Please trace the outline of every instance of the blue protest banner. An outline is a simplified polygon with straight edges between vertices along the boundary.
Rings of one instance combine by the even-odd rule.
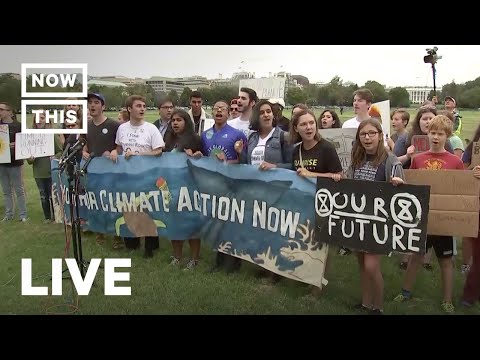
[[[165,153],[159,157],[135,156],[127,160],[120,156],[116,164],[106,158],[96,158],[91,161],[86,178],[86,193],[80,197],[80,205],[87,212],[88,226],[91,231],[114,234],[124,237],[161,236],[175,240],[183,240],[198,237],[218,250],[257,264],[278,274],[321,287],[325,260],[328,248],[315,240],[314,234],[315,214],[314,199],[316,186],[314,182],[301,178],[293,171],[282,169],[259,171],[257,167],[249,165],[231,165],[212,158],[191,159],[183,153]]]

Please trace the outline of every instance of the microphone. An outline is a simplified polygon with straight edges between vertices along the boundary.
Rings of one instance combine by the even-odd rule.
[[[87,144],[86,139],[80,137],[77,141],[72,147],[72,152],[76,152],[83,149],[83,147]]]
[[[96,156],[94,152],[93,152],[89,154],[91,155],[90,156],[86,161],[80,172],[82,175],[87,173],[87,168],[92,159]]]
[[[71,146],[71,143],[67,143],[67,144],[60,158],[61,159],[63,159],[67,154]]]
[[[87,143],[85,139],[81,138],[79,138],[77,142],[72,146],[71,145],[70,154],[64,160],[64,162],[68,162],[70,159],[76,155],[78,151],[81,151],[86,144]]]

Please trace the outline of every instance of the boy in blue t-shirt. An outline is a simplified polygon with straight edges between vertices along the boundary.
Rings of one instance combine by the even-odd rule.
[[[226,161],[230,163],[238,163],[238,155],[234,148],[239,146],[239,141],[243,141],[243,150],[246,154],[247,148],[247,140],[245,135],[240,131],[227,124],[228,114],[228,104],[223,101],[217,101],[214,106],[212,113],[216,124],[211,128],[203,132],[201,136],[203,152],[204,156],[216,156],[219,160]]]

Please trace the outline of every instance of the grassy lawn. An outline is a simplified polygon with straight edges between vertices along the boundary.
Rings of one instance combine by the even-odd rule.
[[[99,270],[96,284],[92,289],[89,296],[74,297],[71,283],[65,279],[63,296],[47,297],[21,296],[21,258],[33,258],[33,286],[50,286],[51,259],[63,257],[65,244],[64,227],[58,224],[42,224],[43,217],[38,190],[32,175],[31,165],[24,165],[29,222],[23,224],[16,221],[0,224],[0,314],[36,314],[59,313],[92,314],[357,314],[349,308],[359,300],[359,281],[358,268],[355,256],[339,257],[332,248],[326,278],[330,281],[320,296],[314,296],[306,284],[284,279],[275,285],[265,278],[256,277],[257,269],[255,265],[244,262],[241,271],[235,274],[213,273],[208,272],[214,261],[214,253],[206,247],[202,248],[200,266],[193,272],[186,272],[179,268],[170,268],[171,244],[162,238],[160,248],[152,259],[144,260],[142,251],[113,250],[110,237],[103,246],[96,245],[94,235],[82,235],[84,259],[131,257],[130,282],[133,296],[104,296],[103,271]],[[382,258],[382,267],[385,283],[385,314],[442,314],[440,275],[438,265],[434,259],[434,272],[420,269],[414,291],[414,299],[407,303],[394,303],[393,298],[399,293],[403,272],[398,267],[398,256]],[[470,137],[477,125],[480,113],[463,111],[464,132],[462,138]],[[455,276],[455,306],[463,290],[464,279],[460,272],[461,256],[457,256]],[[458,305],[455,314],[480,314],[480,306],[467,310]],[[4,213],[4,195],[0,193],[0,216]],[[153,111],[147,115],[151,122],[159,116]],[[184,264],[188,259],[189,247],[186,243]],[[353,113],[345,113],[342,120],[353,117]],[[116,119],[116,113],[108,114]],[[458,249],[461,255],[461,242]],[[69,251],[73,258],[73,249]]]

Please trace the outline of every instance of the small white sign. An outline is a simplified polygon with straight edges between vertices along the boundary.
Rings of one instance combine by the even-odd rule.
[[[52,156],[55,154],[54,149],[54,134],[29,134],[17,133],[15,141],[15,160],[28,159],[32,157],[36,158],[48,156]]]
[[[274,98],[277,99],[279,98],[284,99],[285,97],[286,78],[261,78],[259,79],[244,79],[240,80],[239,85],[239,89],[243,87],[247,87],[255,90],[259,99],[270,99]]]

